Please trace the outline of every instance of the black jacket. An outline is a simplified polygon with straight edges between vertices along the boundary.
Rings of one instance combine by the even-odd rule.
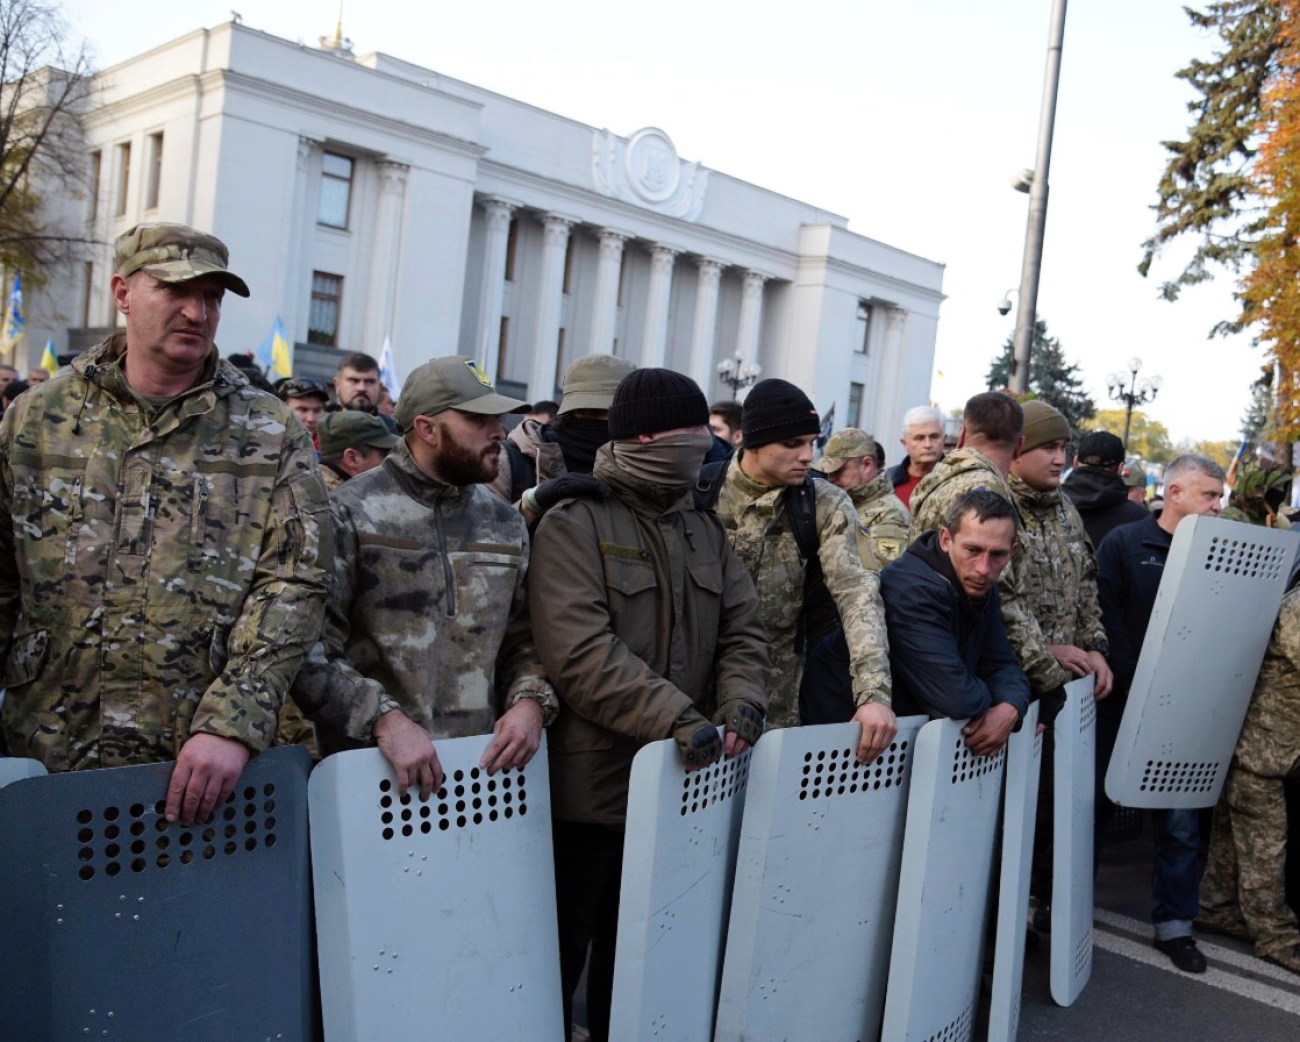
[[[933,718],[965,719],[980,716],[997,703],[1011,703],[1023,717],[1030,700],[1030,686],[1007,639],[1003,624],[997,587],[982,599],[971,598],[961,589],[947,557],[938,547],[938,532],[930,532],[914,542],[903,555],[881,573],[881,592],[885,607],[893,682],[893,709],[900,716],[925,712]]]
[[[896,488],[909,480],[909,475],[910,457],[905,455],[900,463],[888,468],[888,472],[893,485]]]
[[[1128,490],[1119,474],[1114,469],[1084,465],[1075,468],[1062,484],[1062,489],[1080,513],[1087,534],[1095,549],[1109,532],[1120,525],[1143,519],[1149,515],[1147,508],[1128,499]]]
[[[1097,551],[1099,597],[1103,624],[1107,632],[1110,653],[1108,657],[1115,676],[1115,694],[1120,697],[1126,696],[1134,674],[1173,537],[1160,527],[1155,517],[1149,514],[1144,519],[1119,526],[1103,539]]]

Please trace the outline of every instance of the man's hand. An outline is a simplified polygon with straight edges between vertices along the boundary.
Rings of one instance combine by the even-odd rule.
[[[728,730],[725,733],[723,748],[725,757],[729,759],[742,754],[747,750],[751,748],[751,744],[739,736],[736,732]]]
[[[857,709],[851,721],[861,724],[861,734],[856,756],[860,763],[866,765],[878,758],[893,741],[898,731],[897,719],[891,708],[878,703],[866,703]]]
[[[186,826],[210,821],[213,810],[228,798],[251,754],[250,749],[237,740],[205,733],[194,734],[184,743],[173,770],[166,798],[165,817],[168,822],[179,822]]]
[[[715,726],[694,708],[688,708],[676,721],[671,735],[678,743],[687,773],[712,765],[723,756],[724,744]]]
[[[969,722],[963,729],[967,747],[976,754],[986,756],[994,756],[1005,745],[1020,719],[1020,714],[1012,704],[1001,703],[994,706],[980,717]]]
[[[539,702],[532,698],[522,698],[497,721],[494,727],[494,737],[480,760],[480,766],[492,774],[499,770],[524,767],[532,758],[539,747],[543,728],[543,712]]]
[[[397,777],[399,795],[405,795],[409,787],[419,782],[421,799],[427,800],[431,794],[441,788],[443,781],[443,772],[430,735],[401,711],[395,709],[384,714],[374,723],[373,734],[378,746],[393,767]]]
[[[1091,666],[1090,672],[1095,673],[1094,698],[1099,701],[1108,696],[1113,689],[1114,683],[1113,673],[1103,654],[1098,651],[1091,651],[1087,653]]]
[[[1055,657],[1062,667],[1079,677],[1085,676],[1093,672],[1094,668],[1090,659],[1090,654],[1075,646],[1054,644],[1049,647],[1051,654]]]

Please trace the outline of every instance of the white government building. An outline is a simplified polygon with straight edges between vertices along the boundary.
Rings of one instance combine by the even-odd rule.
[[[625,136],[591,127],[380,53],[354,57],[349,49],[312,48],[231,23],[191,33],[103,71],[99,103],[88,117],[91,176],[85,218],[101,248],[92,261],[28,295],[28,346],[34,360],[49,335],[61,351],[84,350],[117,321],[110,294],[113,238],[139,221],[180,221],[217,233],[231,248],[232,266],[251,284],[251,300],[229,299],[218,339],[224,353],[255,349],[279,315],[294,346],[296,373],[332,373],[341,350],[378,354],[388,335],[402,375],[430,357],[458,353],[476,356],[505,389],[534,400],[555,396],[566,365],[589,352],[612,352],[643,365],[665,365],[693,375],[711,400],[733,396],[719,380],[718,363],[732,356],[801,385],[838,426],[857,424],[878,432],[891,450],[905,409],[928,402],[943,266],[849,231],[847,219],[680,158],[665,132],[648,127]]]

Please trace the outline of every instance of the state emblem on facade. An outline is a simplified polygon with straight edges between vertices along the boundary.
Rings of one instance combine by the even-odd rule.
[[[626,139],[608,130],[593,131],[593,180],[595,189],[602,194],[666,215],[690,221],[698,219],[703,206],[708,171],[699,164],[681,161],[667,133],[649,126],[638,131]]]

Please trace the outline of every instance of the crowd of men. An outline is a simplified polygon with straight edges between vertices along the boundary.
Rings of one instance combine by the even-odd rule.
[[[368,355],[344,357],[332,387],[302,378],[259,390],[256,372],[220,359],[214,343],[225,292],[248,296],[219,239],[180,225],[139,225],[118,239],[112,290],[124,327],[47,383],[18,396],[0,424],[0,499],[12,523],[0,528],[0,647],[4,648],[1,738],[8,755],[35,757],[53,771],[175,760],[165,811],[168,821],[203,822],[231,791],[249,757],[279,741],[310,741],[316,754],[376,745],[392,764],[399,788],[429,796],[443,785],[438,740],[492,732],[482,765],[488,772],[527,765],[548,728],[561,960],[566,1018],[585,964],[590,1037],[607,1038],[630,762],[644,743],[674,739],[689,770],[743,753],[769,728],[851,720],[860,725],[859,760],[870,763],[894,740],[898,713],[958,718],[974,753],[996,755],[1037,698],[1048,725],[1071,679],[1092,675],[1099,706],[1099,779],[1104,773],[1174,531],[1185,517],[1219,513],[1225,474],[1209,459],[1185,455],[1168,466],[1160,517],[1129,499],[1120,440],[1102,431],[1084,436],[1071,460],[1072,430],[1056,408],[987,391],[968,400],[955,449],[945,454],[943,417],[926,405],[905,414],[901,461],[889,468],[882,442],[858,428],[836,431],[817,458],[822,421],[805,392],[786,380],[762,379],[743,402],[709,402],[690,377],[601,354],[570,366],[561,401],[529,404],[500,394],[471,358],[434,358],[411,373],[392,404]],[[1286,831],[1280,782],[1295,766],[1300,684],[1300,602],[1288,595],[1252,711],[1202,900],[1196,814],[1158,812],[1153,902],[1154,944],[1184,971],[1206,969],[1191,931],[1204,902],[1209,926],[1251,937],[1260,953],[1300,973],[1300,933],[1261,849],[1260,830]],[[1035,856],[1038,912],[1051,906],[1046,842]],[[524,417],[507,436],[502,416]]]

